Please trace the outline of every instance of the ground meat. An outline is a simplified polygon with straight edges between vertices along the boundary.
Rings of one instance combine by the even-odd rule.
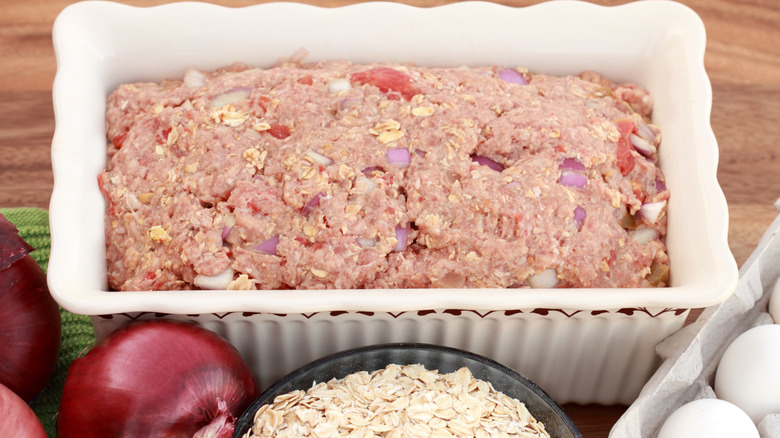
[[[188,71],[183,80],[121,85],[107,98],[108,164],[97,180],[107,200],[106,229],[109,284],[115,290],[320,288],[643,287],[667,285],[669,264],[664,243],[668,192],[657,162],[661,133],[650,121],[653,99],[638,85],[615,83],[591,71],[578,76],[557,77],[498,67],[425,68],[408,65],[355,65],[341,60],[311,64],[285,63],[265,70],[237,64],[212,72]]]

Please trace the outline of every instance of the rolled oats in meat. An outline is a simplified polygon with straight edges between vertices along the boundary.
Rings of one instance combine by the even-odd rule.
[[[356,65],[342,60],[308,64],[284,63],[265,70],[237,64],[211,72],[187,71],[183,80],[121,85],[107,100],[108,166],[97,179],[107,200],[106,229],[109,286],[117,290],[333,288],[628,287],[667,286],[669,260],[665,248],[667,191],[658,163],[659,129],[651,123],[652,97],[640,86],[613,82],[593,72],[561,77],[495,67],[426,68],[409,65]]]
[[[489,382],[475,378],[466,366],[450,373],[440,374],[419,364],[401,366],[394,364],[373,372],[357,372],[338,379],[316,383],[307,391],[298,390],[278,396],[271,403],[261,406],[254,416],[252,426],[243,438],[281,437],[385,437],[390,438],[413,437],[465,437],[550,438],[543,424],[535,419],[522,402],[496,390]]]

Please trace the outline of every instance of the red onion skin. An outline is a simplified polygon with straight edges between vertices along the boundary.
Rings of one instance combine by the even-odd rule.
[[[318,207],[320,204],[320,199],[325,195],[321,192],[318,192],[301,210],[301,214],[305,216],[309,216],[313,212],[314,208]]]
[[[0,271],[9,267],[14,263],[33,251],[33,247],[30,245],[19,236],[17,228],[0,214]]]
[[[59,354],[61,339],[61,317],[58,304],[54,301],[49,292],[44,272],[30,255],[26,255],[8,267],[0,271],[0,384],[5,385],[28,403],[43,390],[54,372]]]
[[[387,150],[386,155],[387,160],[389,164],[394,165],[398,167],[405,168],[410,164],[411,158],[408,149],[404,148],[392,148]]]
[[[561,176],[558,181],[558,183],[565,186],[577,188],[582,190],[587,184],[588,180],[587,176],[579,173],[569,172],[562,172]]]
[[[578,205],[574,208],[574,213],[573,213],[575,221],[578,225],[578,229],[581,229],[587,216],[587,212],[586,211],[582,206]]]
[[[279,241],[279,235],[277,235],[259,244],[255,248],[255,250],[271,255],[277,255],[277,248]]]
[[[577,172],[586,172],[586,167],[582,162],[575,158],[564,158],[559,167],[563,170],[567,170]]]
[[[191,437],[212,422],[223,424],[226,407],[232,423],[260,393],[252,372],[238,351],[224,339],[209,331],[193,324],[167,320],[137,321],[121,328],[99,343],[85,355],[72,363],[64,385],[57,423],[58,438],[81,437]],[[221,436],[230,436],[232,426],[227,428],[220,426]]]
[[[4,385],[0,385],[0,437],[29,438],[46,438],[47,435],[40,421],[30,407],[16,394]]]
[[[505,69],[499,69],[498,74],[499,78],[507,82],[517,84],[524,85],[529,84],[525,76],[515,70],[503,68]]]
[[[482,156],[475,155],[471,155],[472,161],[480,165],[484,165],[493,170],[499,172],[503,171],[505,168],[503,165],[489,158]]]

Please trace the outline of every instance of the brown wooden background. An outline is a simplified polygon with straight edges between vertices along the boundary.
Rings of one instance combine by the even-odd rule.
[[[720,146],[719,179],[728,201],[730,218],[729,243],[737,262],[741,265],[753,250],[762,234],[777,214],[772,204],[780,195],[780,0],[682,0],[700,15],[707,29],[708,41],[705,62],[713,87],[712,125]],[[53,183],[50,156],[50,145],[55,123],[52,109],[51,88],[56,66],[51,40],[51,26],[57,14],[73,0],[3,0],[0,4],[0,207],[36,206],[47,208]],[[624,410],[626,406],[570,405],[564,407],[573,417],[586,438],[606,437],[611,427]],[[453,2],[445,0],[406,0],[401,2],[418,6],[434,6]],[[304,1],[322,6],[340,6],[358,2],[354,0]],[[530,0],[505,0],[496,2],[512,6],[525,6],[539,2]],[[128,5],[149,6],[166,2],[150,0],[124,0]],[[244,6],[265,1],[211,1],[228,6]],[[626,1],[598,0],[597,4],[618,5]]]

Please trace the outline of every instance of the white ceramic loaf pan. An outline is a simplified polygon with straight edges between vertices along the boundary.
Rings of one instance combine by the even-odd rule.
[[[607,8],[582,2],[556,1],[519,9],[477,1],[420,9],[395,3],[365,3],[330,9],[291,3],[272,3],[237,9],[189,2],[146,8],[99,1],[73,4],[61,12],[52,30],[58,66],[53,92],[56,128],[52,146],[54,185],[50,207],[52,245],[48,282],[55,299],[70,312],[92,315],[99,337],[135,318],[172,317],[194,321],[224,335],[241,350],[265,387],[300,365],[334,351],[368,344],[403,341],[436,343],[474,351],[517,369],[539,384],[559,402],[631,403],[657,364],[653,346],[683,325],[689,309],[714,305],[728,298],[737,284],[737,267],[727,245],[728,209],[716,177],[718,147],[709,123],[712,90],[702,63],[706,39],[702,20],[689,8],[673,2],[648,1]],[[617,81],[639,82],[655,97],[654,121],[664,132],[659,159],[672,195],[669,202],[667,246],[671,262],[671,287],[654,289],[401,290],[109,292],[106,277],[103,199],[95,178],[106,162],[105,97],[120,83],[180,78],[188,67],[210,70],[239,61],[266,67],[304,47],[310,52],[306,60],[347,59],[357,63],[374,61],[411,62],[427,66],[518,65],[549,74],[572,74],[594,69]]]

